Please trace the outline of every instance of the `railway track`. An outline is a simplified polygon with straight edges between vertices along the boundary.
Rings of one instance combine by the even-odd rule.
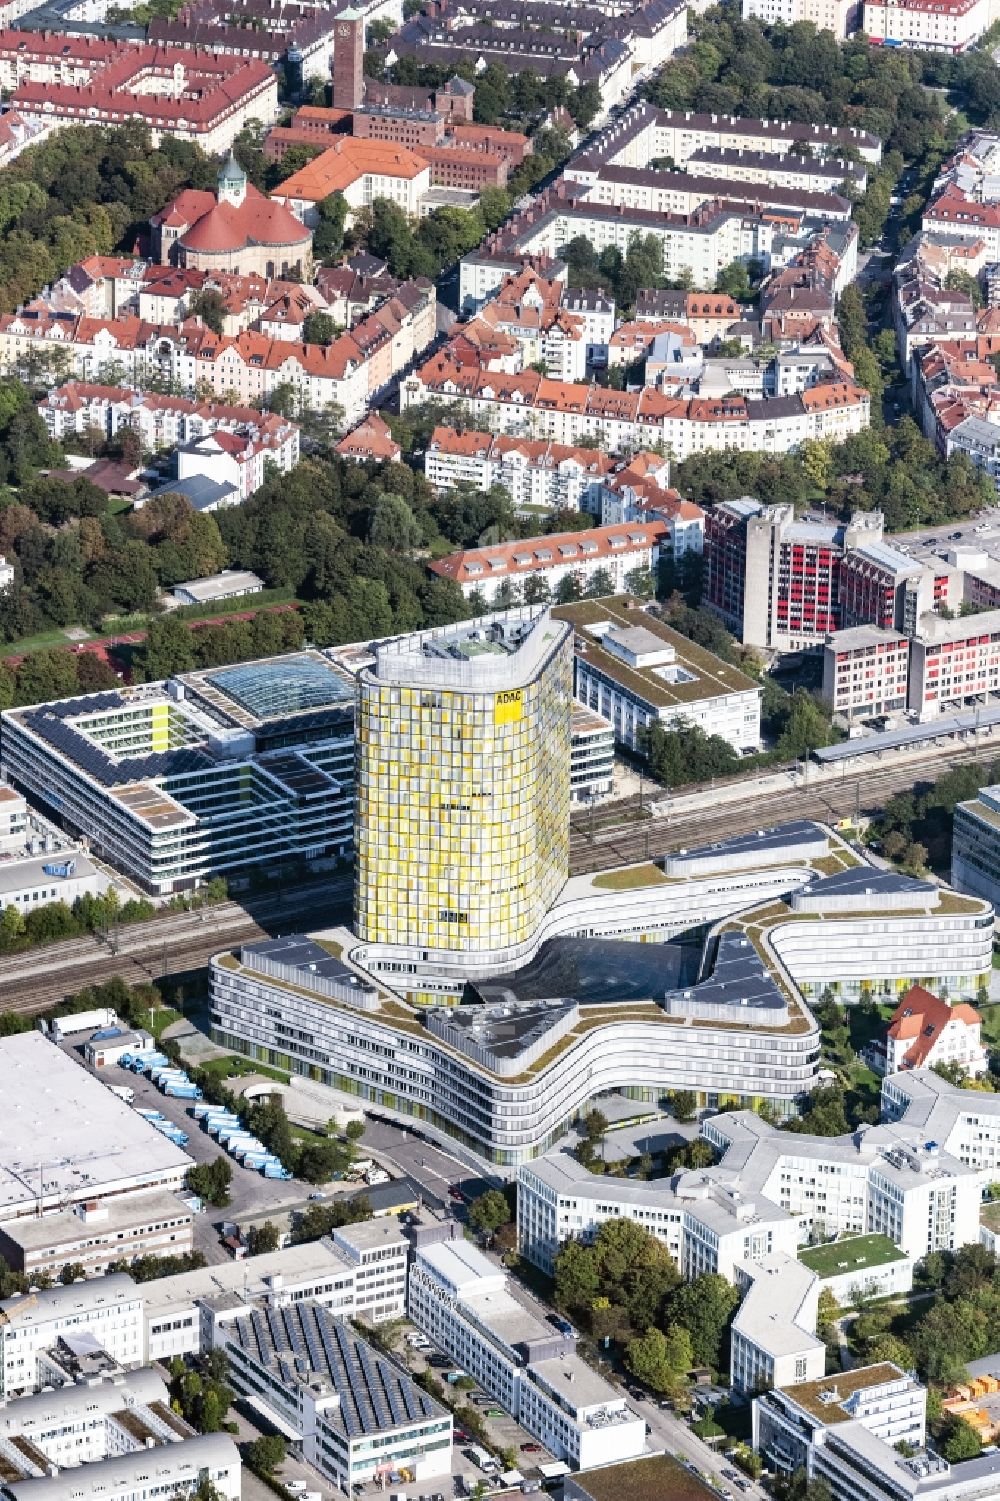
[[[343,879],[311,883],[258,903],[253,915],[234,901],[193,913],[173,913],[119,930],[110,943],[89,937],[0,959],[0,1009],[30,1015],[42,1011],[84,987],[120,976],[130,983],[146,982],[205,966],[214,952],[260,937],[345,921],[352,882]],[[972,746],[945,758],[935,754],[900,767],[877,769],[855,776],[759,795],[748,801],[654,817],[645,816],[639,796],[624,800],[595,819],[593,840],[586,816],[571,824],[570,863],[574,875],[636,862],[792,818],[811,817],[827,822],[853,814],[858,803],[866,814],[877,810],[890,796],[954,765],[978,758]]]
[[[233,901],[195,913],[179,913],[121,929],[110,942],[92,936],[0,959],[0,1009],[31,1015],[56,1004],[80,989],[120,976],[132,985],[203,967],[214,953],[237,944],[307,926],[331,925],[344,920],[351,887],[341,879],[335,884],[320,884],[291,891],[284,900],[262,904],[255,917]]]
[[[902,767],[877,769],[855,776],[759,795],[751,801],[636,820],[635,799],[630,801],[624,817],[616,824],[596,824],[593,842],[584,820],[572,825],[570,851],[571,874],[581,874],[659,856],[687,846],[706,843],[790,818],[812,817],[827,822],[852,815],[859,804],[863,814],[876,812],[896,792],[910,789],[917,783],[952,766],[977,759],[976,748],[951,756],[945,764],[939,755]]]

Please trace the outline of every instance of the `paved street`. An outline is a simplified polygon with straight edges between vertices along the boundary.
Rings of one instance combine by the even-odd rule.
[[[444,1207],[450,1204],[448,1190],[451,1185],[460,1185],[469,1198],[473,1198],[491,1185],[449,1150],[442,1138],[432,1141],[429,1131],[422,1126],[406,1130],[387,1120],[368,1118],[360,1147],[384,1158],[419,1184],[429,1200]]]

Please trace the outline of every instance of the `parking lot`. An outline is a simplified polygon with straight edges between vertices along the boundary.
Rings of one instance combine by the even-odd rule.
[[[491,1397],[476,1386],[461,1392],[459,1405],[467,1404],[478,1411],[487,1430],[487,1446],[497,1450],[511,1449],[516,1455],[516,1468],[527,1479],[532,1478],[540,1464],[550,1463],[553,1457]],[[396,1358],[414,1375],[428,1369],[441,1384],[447,1387],[446,1374],[456,1370],[455,1363],[443,1352],[438,1350],[411,1324],[407,1323],[398,1327],[393,1347]],[[460,1419],[456,1419],[452,1469],[453,1480],[465,1476],[468,1480],[468,1487],[457,1484],[453,1495],[462,1496],[479,1480],[487,1478],[467,1451],[480,1442],[461,1427]],[[409,1340],[422,1338],[427,1348],[417,1348]],[[434,1486],[429,1483],[426,1489],[433,1495]]]
[[[208,1264],[217,1264],[229,1258],[221,1243],[219,1232],[223,1219],[234,1220],[244,1215],[260,1213],[304,1200],[312,1190],[312,1186],[295,1180],[266,1180],[260,1173],[243,1167],[234,1159],[227,1156],[232,1168],[229,1205],[224,1211],[208,1206],[194,1220],[194,1247],[205,1255]],[[148,1078],[109,1064],[99,1070],[90,1070],[106,1084],[127,1086],[134,1091],[133,1108],[154,1108],[189,1135],[189,1143],[183,1150],[197,1163],[214,1161],[223,1152],[218,1142],[208,1135],[190,1113],[192,1102],[163,1095]],[[82,1041],[75,1037],[61,1045],[85,1067]]]
[[[962,521],[954,521],[935,528],[923,528],[910,532],[894,534],[886,540],[915,559],[924,560],[940,555],[954,548],[985,552],[992,561],[1000,562],[1000,506],[985,509]]]

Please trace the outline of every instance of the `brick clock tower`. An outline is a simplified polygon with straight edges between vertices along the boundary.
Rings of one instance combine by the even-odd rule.
[[[359,109],[363,106],[364,90],[363,59],[364,51],[364,17],[360,11],[347,8],[336,17],[334,31],[333,76],[333,94],[332,101],[334,108],[349,110]]]

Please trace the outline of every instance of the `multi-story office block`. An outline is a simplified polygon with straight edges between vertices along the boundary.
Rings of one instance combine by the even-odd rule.
[[[855,513],[848,524],[796,520],[792,507],[782,505],[765,506],[758,500],[747,497],[718,505],[707,515],[705,536],[706,602],[733,628],[745,644],[776,650],[794,650],[812,647],[841,625],[841,564],[846,551],[868,541],[880,541],[884,522],[879,512]]]
[[[165,683],[144,684],[5,712],[0,729],[0,747],[9,779],[91,842],[91,847],[152,894],[189,890],[211,876],[349,849],[352,836],[354,750],[353,733],[353,684],[319,652],[302,653],[186,674]]]
[[[574,1334],[558,1333],[522,1290],[509,1283],[505,1272],[468,1243],[457,1241],[418,1247],[410,1276],[409,1307],[411,1319],[556,1456],[582,1469],[640,1455],[645,1443],[645,1424],[628,1406],[624,1397],[576,1354]]]
[[[292,1438],[301,1448],[304,1458],[344,1493],[405,1468],[417,1483],[450,1475],[452,1456],[452,1416],[394,1363],[363,1341],[346,1322],[312,1301],[299,1301],[265,1311],[229,1298],[229,1307],[216,1313],[211,1344],[227,1353],[231,1384],[281,1432]]]
[[[567,879],[568,865],[572,643],[570,626],[541,609],[527,607],[377,645],[374,663],[358,677],[358,740],[356,929],[361,940],[404,962],[434,956],[467,971],[480,968],[528,944]]]
[[[910,1501],[918,1497],[944,1498],[991,1495],[992,1488],[951,1488],[948,1464],[934,1456],[904,1457],[894,1446],[903,1441],[911,1453],[923,1448],[926,1432],[926,1390],[912,1377],[890,1363],[882,1363],[763,1393],[753,1403],[753,1444],[769,1468],[787,1476],[802,1468],[810,1480],[825,1480],[836,1501]]]
[[[555,607],[553,614],[573,625],[576,644],[575,677],[577,699],[613,724],[616,741],[634,751],[642,751],[645,734],[654,723],[668,729],[693,723],[709,735],[718,735],[743,754],[759,749],[761,688],[743,672],[685,638],[642,608],[637,600],[625,595]]]
[[[100,1376],[23,1398],[0,1409],[0,1496],[6,1501],[99,1501],[110,1494],[128,1501],[145,1501],[157,1496],[185,1497],[207,1479],[223,1501],[240,1501],[241,1465],[238,1450],[227,1434],[198,1435],[172,1411],[167,1386],[153,1370],[123,1371],[105,1369]]]
[[[776,1386],[789,1386],[823,1377],[827,1348],[815,1333],[820,1279],[803,1264],[780,1251],[757,1262],[748,1261],[735,1269],[734,1279],[744,1298],[732,1322],[730,1369],[732,1387],[738,1392],[751,1393]]]
[[[571,724],[571,803],[591,803],[609,794],[613,787],[615,738],[613,727],[604,717],[574,702]]]
[[[957,805],[954,813],[951,874],[953,884],[960,891],[974,894],[992,902],[1000,901],[1000,786],[983,787],[976,798]]]
[[[130,1276],[120,1273],[87,1282],[81,1282],[17,1296],[0,1302],[0,1397],[6,1398],[37,1390],[45,1383],[40,1377],[39,1364],[44,1352],[66,1334],[89,1334],[122,1367],[142,1364],[144,1346],[142,1293]]]

